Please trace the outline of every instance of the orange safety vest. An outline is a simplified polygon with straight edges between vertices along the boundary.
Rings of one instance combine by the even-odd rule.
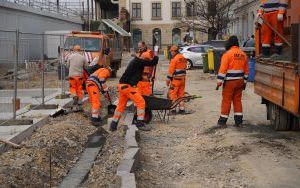
[[[261,4],[259,9],[258,12],[261,13],[268,12],[279,11],[279,14],[283,14],[285,13],[288,6],[288,0],[261,0]]]
[[[106,87],[106,81],[108,77],[109,79],[110,75],[110,71],[106,68],[101,68],[99,69],[92,74],[87,80],[87,81],[91,81],[95,83],[98,87],[100,89],[106,89],[107,85]]]
[[[167,78],[168,80],[172,80],[173,78],[180,77],[185,77],[186,75],[186,71],[187,61],[183,55],[181,54],[177,54],[171,59],[170,63]]]
[[[152,50],[148,49],[144,52],[140,53],[138,57],[140,57],[142,59],[148,60],[152,60],[154,56],[154,54]],[[151,77],[153,71],[153,67],[149,67],[148,66],[144,67],[143,75],[149,77]]]
[[[233,80],[244,79],[244,81],[247,81],[249,72],[247,56],[238,46],[233,46],[222,56],[221,63],[219,71],[217,78],[218,78],[218,82],[224,82],[224,80]]]

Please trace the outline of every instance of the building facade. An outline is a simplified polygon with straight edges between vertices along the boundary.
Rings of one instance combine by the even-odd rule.
[[[123,8],[127,9],[130,14],[130,29],[132,36],[132,43],[134,48],[136,48],[138,41],[143,40],[151,47],[157,45],[163,48],[169,45],[182,43],[184,37],[186,33],[186,28],[181,28],[178,26],[180,22],[180,17],[185,14],[186,7],[184,0],[119,0],[119,10]]]
[[[234,17],[232,21],[229,26],[229,33],[232,35],[237,35],[241,42],[242,41],[243,41],[255,33],[255,31],[254,24],[256,15],[259,8],[260,2],[260,0],[237,0],[234,7],[233,8],[234,13]]]

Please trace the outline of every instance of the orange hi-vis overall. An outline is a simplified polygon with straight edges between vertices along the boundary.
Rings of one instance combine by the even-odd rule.
[[[139,91],[141,94],[142,95],[148,96],[152,94],[152,87],[151,80],[150,80],[153,75],[153,67],[148,67],[147,65],[144,69],[143,75],[142,76],[142,80],[138,82],[137,87]],[[148,50],[138,55],[139,58],[146,60],[152,60],[154,56],[153,50],[147,49]]]
[[[101,105],[100,98],[100,92],[103,93],[107,88],[106,81],[109,76],[110,78],[110,72],[108,69],[104,68],[100,68],[89,77],[86,82],[86,87],[89,97],[89,101],[91,104],[91,109],[92,117],[97,118],[99,117]]]
[[[244,89],[244,85],[247,81],[249,72],[247,57],[247,55],[236,46],[232,46],[222,57],[221,64],[218,75],[218,81],[223,83],[222,99],[221,112],[221,117],[225,118],[227,119],[229,115],[231,107],[231,103],[233,102],[234,110],[234,116],[243,116],[241,97],[242,99],[242,90]]]
[[[69,77],[69,82],[70,86],[69,91],[70,93],[73,97],[76,96],[81,100],[83,99],[83,92],[82,88],[83,80],[82,76],[71,76],[73,77]]]
[[[279,21],[277,17],[279,13],[280,14],[285,14],[288,6],[288,0],[261,0],[260,10],[259,8],[258,12],[262,14],[263,14],[263,16],[264,20],[274,27],[279,33],[283,35],[284,29],[284,23],[283,21]],[[274,35],[274,40],[275,46],[282,46],[283,44],[283,40],[277,35],[273,32],[271,28],[269,28],[266,24],[262,24],[261,32],[262,42],[262,47],[271,47],[271,43]]]
[[[171,81],[170,86],[169,94],[169,98],[173,101],[175,101],[179,98],[183,97],[184,95],[185,89],[186,75],[186,71],[187,61],[182,54],[177,54],[171,59],[169,67],[167,79]],[[182,101],[179,106],[180,108],[180,110],[184,110],[184,104]]]
[[[126,84],[118,84],[117,89],[118,87],[119,97],[119,102],[116,109],[114,113],[113,120],[114,122],[118,122],[119,118],[120,120],[121,115],[124,111],[126,107],[128,100],[129,99],[136,105],[137,109],[137,120],[143,121],[144,120],[145,110],[145,102],[142,96],[139,92],[139,90],[135,87],[130,86],[132,85]]]

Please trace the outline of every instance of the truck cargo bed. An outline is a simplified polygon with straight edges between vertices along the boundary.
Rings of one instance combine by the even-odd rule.
[[[299,117],[299,83],[298,64],[293,63],[286,61],[277,61],[266,59],[259,59],[256,64],[256,71],[254,89],[255,87],[255,93],[259,95],[265,99],[279,106],[293,114]]]

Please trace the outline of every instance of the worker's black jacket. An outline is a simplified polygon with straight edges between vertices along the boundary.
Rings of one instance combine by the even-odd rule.
[[[143,71],[145,66],[155,66],[158,62],[158,58],[156,55],[151,61],[143,60],[136,57],[130,61],[130,62],[122,76],[119,81],[120,84],[128,84],[132,86],[136,86],[137,84],[142,78]]]

